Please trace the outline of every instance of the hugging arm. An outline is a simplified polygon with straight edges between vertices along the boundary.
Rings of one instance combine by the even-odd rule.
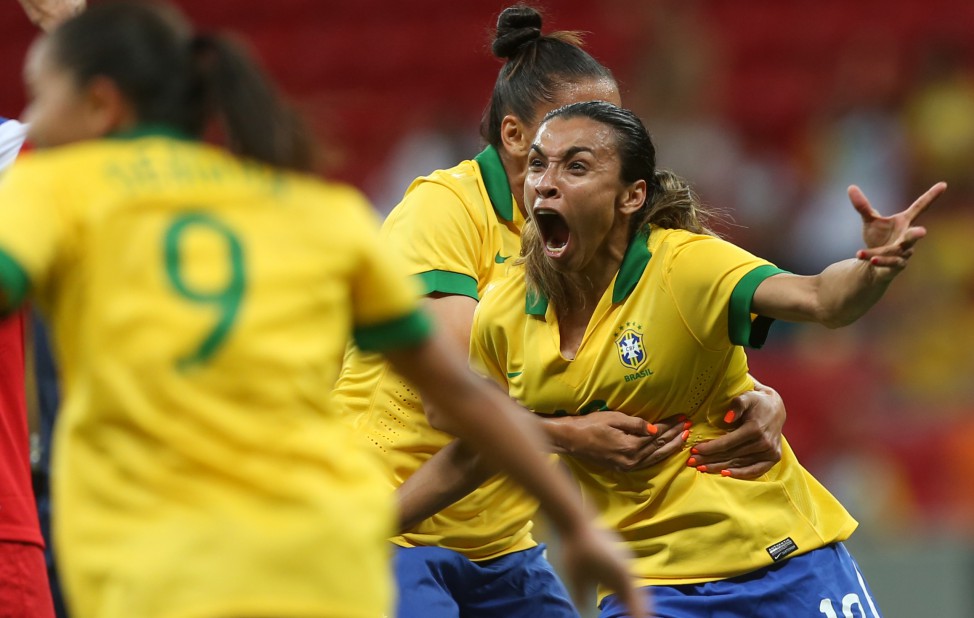
[[[590,583],[600,583],[617,592],[636,617],[644,616],[642,597],[636,593],[627,568],[627,559],[614,536],[592,526],[593,516],[582,504],[576,489],[567,475],[549,465],[544,457],[545,439],[535,418],[498,389],[466,369],[466,361],[444,336],[436,336],[419,345],[385,354],[394,369],[421,390],[425,402],[435,405],[449,420],[450,431],[480,451],[487,464],[505,472],[535,496],[561,536],[565,545],[564,564],[569,582],[576,595]]]

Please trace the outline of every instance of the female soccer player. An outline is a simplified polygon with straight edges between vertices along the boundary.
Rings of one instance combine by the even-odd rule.
[[[467,614],[486,616],[577,616],[575,609],[530,532],[536,504],[500,477],[492,479],[471,495],[429,519],[418,522],[486,479],[456,443],[444,449],[452,437],[434,429],[442,412],[422,401],[416,388],[375,355],[354,349],[347,357],[336,390],[339,405],[352,412],[354,424],[391,464],[391,484],[399,488],[406,532],[395,538],[399,617],[448,617]],[[520,234],[525,218],[522,190],[528,150],[539,120],[551,109],[570,102],[597,99],[620,102],[618,87],[610,71],[581,49],[577,35],[566,32],[542,34],[542,19],[535,10],[521,6],[505,9],[499,16],[493,52],[506,61],[497,78],[481,131],[488,147],[473,160],[417,179],[383,225],[382,240],[397,251],[410,273],[419,280],[431,310],[459,345],[468,346],[474,308],[487,288],[504,277],[520,250]],[[546,429],[556,448],[607,466],[629,469],[648,466],[680,450],[689,432],[684,419],[664,418],[649,426],[642,420],[595,406],[581,417],[546,419]],[[763,473],[775,462],[783,412],[776,394],[747,396],[735,404],[736,413],[751,406],[762,408],[767,434],[755,424],[705,446],[698,465],[713,464],[715,472],[730,467],[742,478]],[[424,468],[424,463],[439,452],[437,467]]]
[[[848,196],[862,217],[866,250],[811,277],[789,274],[710,233],[689,187],[671,174],[655,169],[655,149],[642,123],[634,114],[605,102],[587,102],[556,109],[546,117],[531,148],[524,194],[532,217],[525,230],[523,267],[483,297],[476,313],[471,346],[472,361],[527,407],[539,413],[579,414],[593,406],[607,406],[649,423],[674,410],[684,410],[696,428],[685,449],[717,433],[728,402],[750,386],[743,346],[761,346],[772,320],[815,321],[835,328],[855,321],[874,304],[907,262],[925,231],[913,222],[946,187],[936,184],[908,209],[892,217],[881,217],[855,186]],[[696,473],[675,456],[645,470],[610,470],[580,458],[563,457],[603,520],[617,530],[637,557],[633,573],[653,594],[656,615],[664,618],[817,616],[855,606],[861,615],[879,616],[858,568],[842,544],[857,525],[839,503],[804,470],[785,443],[781,462],[756,481]],[[600,602],[603,618],[626,614],[612,595]]]
[[[300,174],[310,163],[304,134],[251,61],[223,38],[193,34],[176,14],[150,3],[103,4],[65,23],[32,48],[27,65],[29,138],[39,150],[17,162],[0,186],[0,306],[9,311],[31,296],[44,306],[53,322],[65,396],[54,449],[55,532],[72,614],[85,617],[380,616],[390,609],[386,538],[392,532],[394,506],[377,461],[340,419],[328,395],[349,333],[365,349],[378,350],[454,419],[450,427],[504,466],[549,508],[573,553],[568,562],[580,580],[599,578],[634,599],[624,564],[609,540],[589,526],[566,478],[551,473],[537,452],[543,445],[509,399],[464,370],[465,360],[429,330],[412,294],[376,240],[368,207],[358,192]],[[221,123],[233,153],[198,141],[210,121]]]

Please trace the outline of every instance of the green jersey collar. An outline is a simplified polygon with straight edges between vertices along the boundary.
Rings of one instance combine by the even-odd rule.
[[[642,229],[632,238],[624,256],[614,285],[612,299],[613,303],[619,303],[626,299],[633,291],[641,277],[652,256],[648,248],[648,241],[650,232],[648,226]]]
[[[192,141],[192,136],[172,126],[163,124],[141,124],[128,128],[114,132],[106,136],[110,139],[131,140],[146,137],[167,137],[181,140]]]
[[[507,222],[513,221],[514,215],[514,201],[508,179],[499,155],[494,146],[489,145],[473,159],[478,163],[485,186],[493,207],[500,218]]]
[[[527,315],[539,316],[543,317],[546,313],[550,301],[539,291],[536,292],[529,289],[526,295],[525,311]]]
[[[649,229],[647,227],[636,234],[630,242],[622,261],[613,286],[612,301],[615,304],[622,302],[631,294],[641,277],[652,256],[648,248]],[[529,290],[526,295],[525,309],[526,315],[545,316],[548,307],[549,301],[542,293]]]

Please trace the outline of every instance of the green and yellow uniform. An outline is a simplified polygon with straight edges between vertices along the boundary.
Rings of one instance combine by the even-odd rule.
[[[498,153],[491,146],[474,159],[415,180],[400,203],[382,225],[381,238],[397,255],[409,273],[419,281],[424,294],[464,295],[478,300],[489,285],[504,278],[509,270],[509,259],[520,254],[520,231],[524,219],[514,202]],[[350,348],[335,393],[336,402],[351,413],[350,420],[390,464],[389,487],[398,487],[433,455],[454,438],[429,426],[418,393],[378,356]],[[438,546],[454,550],[473,560],[492,558],[537,545],[530,535],[530,517],[537,505],[519,489],[497,476],[469,496],[422,523],[411,532],[391,539],[401,547]]]
[[[416,292],[381,248],[372,211],[358,191],[242,161],[221,150],[151,131],[123,138],[85,142],[28,155],[18,162],[0,186],[0,283],[10,305],[30,292],[52,320],[65,394],[54,447],[55,536],[73,615],[108,617],[383,615],[392,602],[387,538],[394,528],[394,506],[379,459],[341,418],[329,396],[350,334],[369,349],[414,345],[428,337],[428,321],[418,310]]]
[[[685,414],[694,425],[686,449],[724,433],[718,428],[732,398],[752,388],[743,345],[761,346],[771,320],[750,315],[751,297],[760,283],[781,270],[716,237],[655,228],[633,239],[618,272],[595,309],[574,360],[565,359],[560,350],[558,320],[547,300],[527,293],[523,269],[491,290],[477,308],[471,346],[472,364],[507,388],[512,396],[537,413],[560,416],[594,413],[601,409],[619,410],[652,422],[674,414]],[[693,583],[726,578],[772,564],[773,560],[806,552],[849,537],[857,524],[838,502],[802,468],[785,441],[781,462],[755,482],[700,473],[686,465],[688,457],[671,457],[648,469],[623,473],[570,457],[564,458],[606,525],[619,531],[636,557],[633,569],[641,585]]]

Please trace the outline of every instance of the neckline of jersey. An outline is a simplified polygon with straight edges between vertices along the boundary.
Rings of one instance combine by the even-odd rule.
[[[622,302],[631,294],[640,279],[652,256],[648,246],[650,231],[648,226],[639,231],[630,242],[625,253],[613,285],[612,298],[613,305]],[[547,312],[549,301],[541,292],[534,293],[528,290],[525,301],[525,312],[530,315],[543,317]]]
[[[196,141],[190,135],[181,130],[169,125],[152,123],[154,124],[140,124],[133,127],[111,133],[106,136],[108,139],[129,140],[137,139],[147,137],[164,137],[176,139],[184,141]]]
[[[514,200],[508,179],[498,152],[492,145],[488,145],[485,149],[474,158],[480,169],[487,193],[492,205],[498,216],[506,222],[511,222],[514,218]]]

